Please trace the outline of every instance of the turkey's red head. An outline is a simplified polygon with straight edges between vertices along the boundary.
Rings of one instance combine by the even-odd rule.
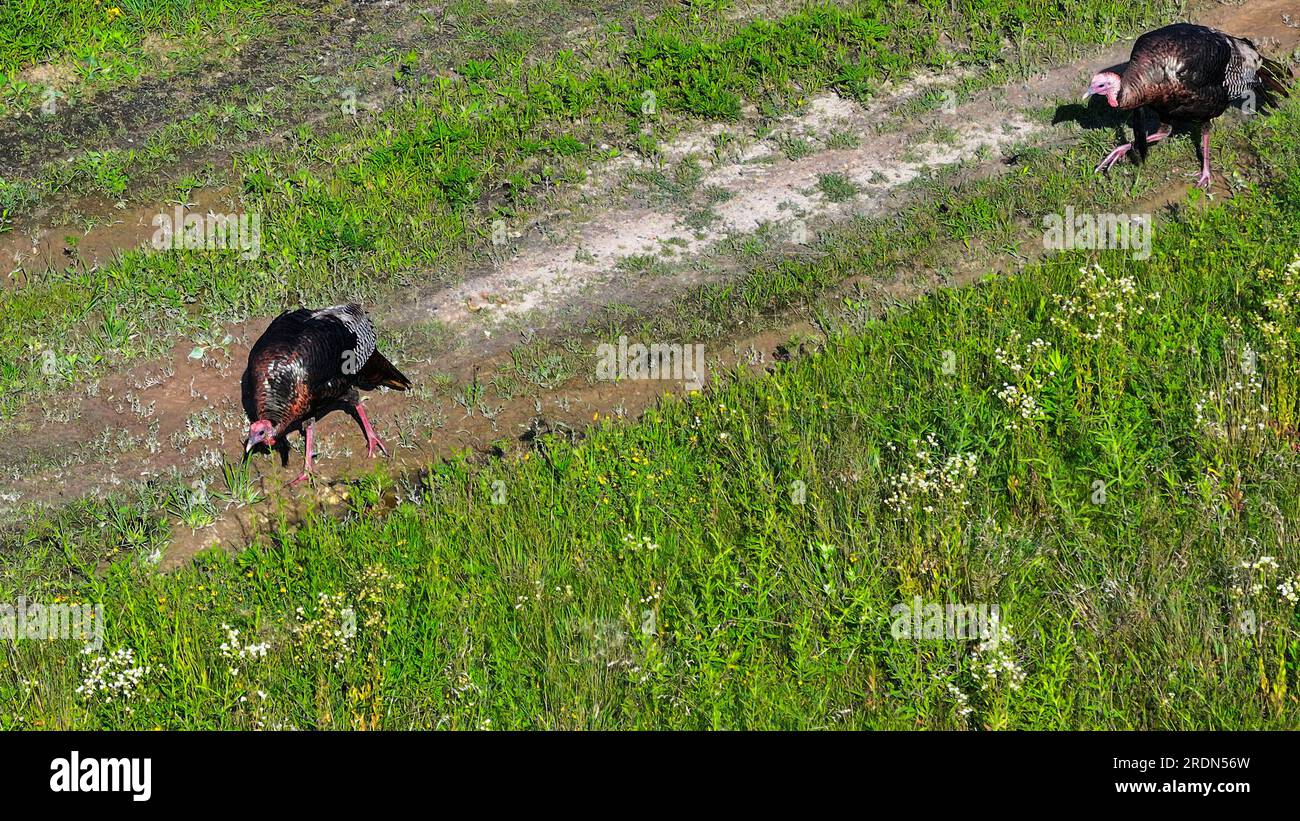
[[[1092,79],[1087,93],[1083,99],[1087,99],[1094,95],[1101,95],[1106,98],[1111,107],[1117,107],[1121,83],[1121,79],[1119,75],[1113,72],[1103,72],[1095,75]]]
[[[263,419],[253,422],[250,426],[245,450],[246,454],[251,453],[254,448],[259,445],[265,445],[270,448],[275,445],[274,429],[271,421]]]

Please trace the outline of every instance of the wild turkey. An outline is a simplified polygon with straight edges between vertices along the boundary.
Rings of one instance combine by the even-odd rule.
[[[375,327],[358,304],[344,304],[316,310],[303,308],[279,314],[253,346],[242,379],[242,402],[250,423],[244,457],[260,446],[279,449],[283,460],[287,463],[288,447],[285,437],[290,431],[301,430],[306,440],[305,470],[291,484],[307,479],[313,468],[313,423],[331,410],[342,408],[354,414],[367,438],[368,455],[373,457],[376,447],[387,456],[388,452],[369,422],[357,391],[385,386],[399,390],[409,389],[412,383],[377,350]]]
[[[1288,96],[1289,71],[1280,64],[1264,57],[1252,42],[1204,26],[1182,23],[1158,29],[1138,37],[1123,75],[1103,71],[1092,78],[1087,97],[1102,95],[1114,109],[1133,110],[1134,141],[1117,147],[1096,167],[1096,172],[1106,171],[1136,146],[1139,161],[1145,159],[1149,145],[1169,137],[1175,127],[1189,127],[1200,133],[1202,169],[1197,185],[1210,188],[1209,134],[1211,121],[1222,114],[1232,101],[1243,100],[1259,111]],[[1158,115],[1161,126],[1156,132],[1147,135],[1145,108]]]

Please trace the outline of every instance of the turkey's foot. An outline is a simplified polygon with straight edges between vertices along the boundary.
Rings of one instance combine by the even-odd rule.
[[[289,484],[290,488],[304,481],[310,479],[313,474],[314,440],[314,420],[309,420],[306,425],[304,430],[305,442],[305,459],[304,468],[301,474]]]
[[[1107,170],[1126,155],[1134,147],[1134,143],[1126,143],[1113,150],[1095,169],[1093,173],[1100,173]],[[1169,137],[1172,132],[1172,126],[1164,126],[1160,130],[1146,137],[1146,145],[1151,145]]]
[[[1132,143],[1126,143],[1118,147],[1108,154],[1094,170],[1094,173],[1101,173],[1111,168],[1114,164],[1127,155],[1132,148]]]
[[[1202,170],[1196,184],[1200,188],[1208,192],[1212,187],[1212,177],[1210,161],[1209,135],[1207,131],[1202,137],[1201,149],[1202,157]]]
[[[369,421],[363,406],[361,402],[357,402],[355,408],[362,425],[367,440],[368,456],[374,459],[376,448],[386,456],[390,456],[389,451],[377,435]]]

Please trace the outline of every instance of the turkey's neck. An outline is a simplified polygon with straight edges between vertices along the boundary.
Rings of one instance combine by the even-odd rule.
[[[1120,88],[1117,97],[1117,108],[1124,110],[1131,110],[1147,104],[1152,101],[1153,97],[1160,96],[1163,92],[1164,73],[1159,66],[1153,65],[1148,61],[1134,61],[1121,76]]]
[[[1123,82],[1117,94],[1110,97],[1111,105],[1122,110],[1128,110],[1141,106],[1144,102],[1145,88],[1140,84]]]

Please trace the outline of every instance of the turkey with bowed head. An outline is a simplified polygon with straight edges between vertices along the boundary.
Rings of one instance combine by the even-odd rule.
[[[313,471],[313,423],[333,409],[344,409],[354,414],[367,438],[368,454],[373,457],[377,448],[387,456],[388,452],[369,422],[357,390],[372,390],[381,386],[407,391],[412,383],[376,349],[376,334],[372,323],[358,304],[346,304],[315,310],[303,308],[279,314],[253,346],[242,379],[242,403],[250,423],[244,458],[259,446],[278,449],[286,462],[288,457],[287,434],[297,429],[305,435],[305,469],[291,484],[307,479]]]
[[[1285,66],[1263,56],[1253,42],[1204,26],[1182,23],[1150,31],[1137,39],[1123,74],[1110,71],[1093,76],[1086,98],[1101,94],[1112,108],[1133,111],[1134,140],[1113,150],[1095,170],[1104,172],[1136,147],[1138,160],[1145,159],[1149,145],[1169,137],[1176,126],[1199,131],[1202,169],[1197,185],[1210,188],[1209,134],[1211,121],[1221,115],[1232,102],[1242,101],[1249,112],[1266,109],[1288,95],[1290,75]],[[1161,126],[1153,133],[1147,134],[1147,110],[1157,115]]]

